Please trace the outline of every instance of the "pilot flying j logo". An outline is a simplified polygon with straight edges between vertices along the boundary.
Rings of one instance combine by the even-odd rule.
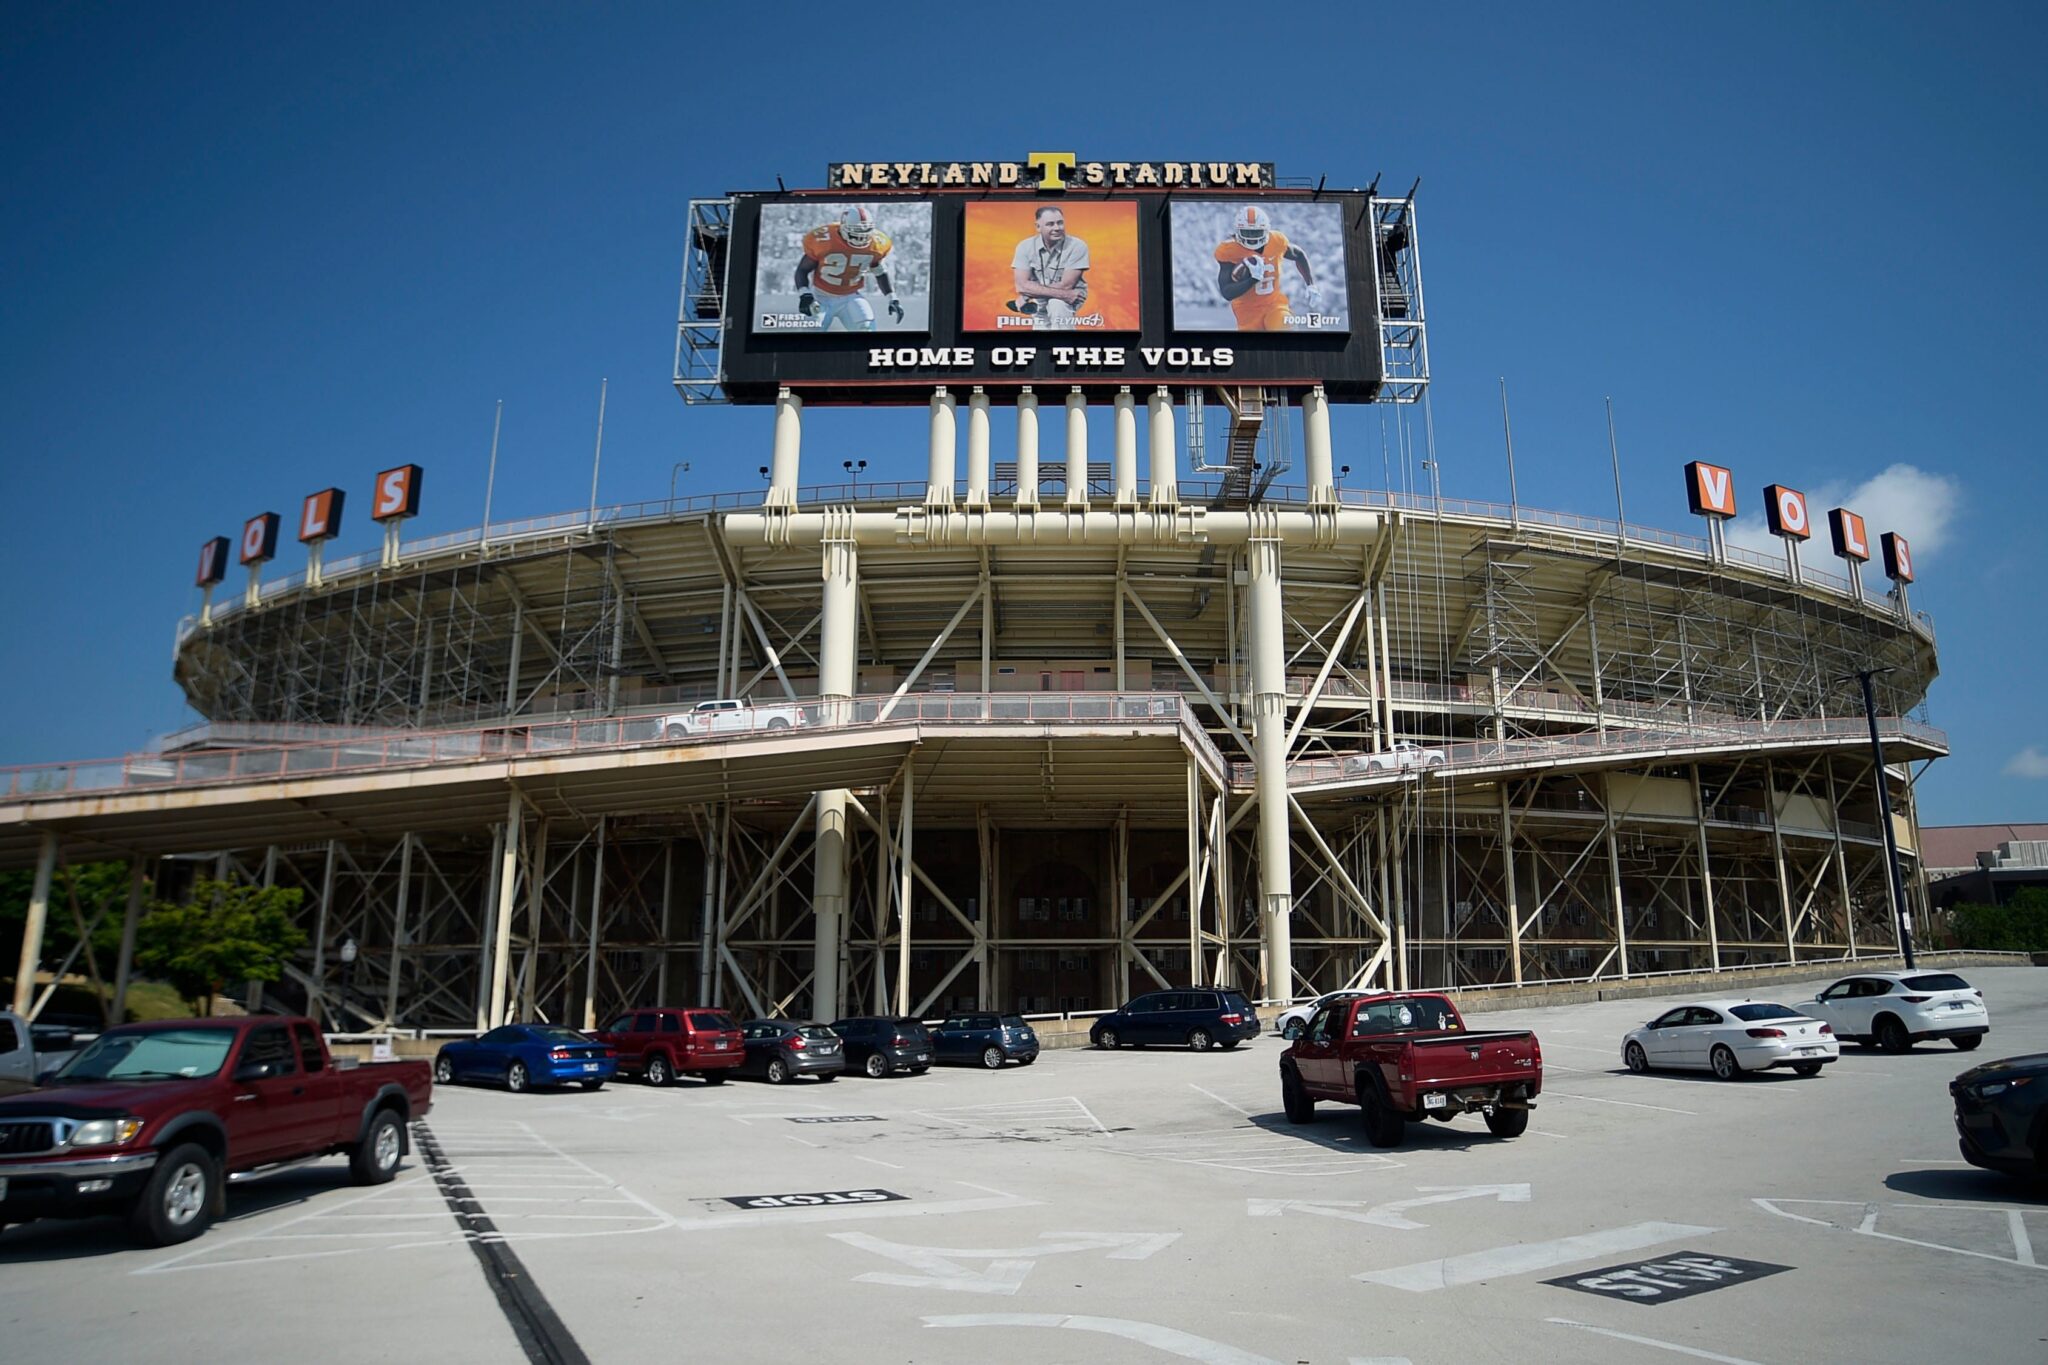
[[[904,188],[954,190],[1005,189],[1058,193],[1073,189],[1270,189],[1277,185],[1273,162],[1252,161],[1083,161],[1072,151],[1032,151],[1021,161],[832,162],[828,167],[827,188],[838,189]]]

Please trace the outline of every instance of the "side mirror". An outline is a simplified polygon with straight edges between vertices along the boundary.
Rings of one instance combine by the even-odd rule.
[[[49,1068],[39,1073],[36,1078],[36,1086],[41,1087],[49,1087],[58,1075],[61,1068]]]
[[[232,1076],[233,1081],[237,1083],[248,1083],[269,1079],[277,1074],[276,1066],[273,1062],[259,1061],[247,1061],[238,1065]]]

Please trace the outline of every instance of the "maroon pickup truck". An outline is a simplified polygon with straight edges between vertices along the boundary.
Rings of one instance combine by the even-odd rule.
[[[1454,1004],[1445,996],[1426,993],[1374,994],[1332,1002],[1315,1013],[1280,1061],[1282,1097],[1287,1117],[1294,1123],[1311,1122],[1319,1099],[1360,1105],[1368,1141],[1380,1148],[1399,1144],[1406,1122],[1429,1117],[1446,1121],[1461,1113],[1481,1112],[1492,1134],[1509,1139],[1524,1132],[1542,1081],[1541,1049],[1535,1035],[1527,1030],[1476,1032],[1467,1030]]]
[[[313,1021],[298,1018],[254,1017],[153,1022],[115,1028],[99,1037],[33,1092],[0,1100],[0,1227],[37,1218],[124,1214],[139,1241],[162,1246],[199,1236],[224,1209],[227,1175],[264,1171],[328,1155],[347,1155],[357,1184],[390,1181],[408,1147],[407,1124],[431,1108],[431,1076],[424,1060],[337,1067]]]

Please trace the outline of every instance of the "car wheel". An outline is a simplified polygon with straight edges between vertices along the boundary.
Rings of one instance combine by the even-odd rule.
[[[1209,1030],[1198,1028],[1190,1031],[1187,1038],[1187,1042],[1190,1049],[1196,1051],[1206,1051],[1212,1046],[1213,1040]]]
[[[1957,1036],[1951,1040],[1956,1049],[1962,1051],[1968,1051],[1975,1050],[1982,1041],[1982,1035]]]
[[[1625,1049],[1624,1057],[1626,1066],[1631,1073],[1644,1074],[1649,1070],[1645,1051],[1639,1043],[1630,1042]]]
[[[980,1062],[985,1069],[992,1070],[1000,1069],[1005,1060],[1005,1055],[1002,1049],[993,1044],[983,1049],[980,1055]]]
[[[1387,1105],[1369,1084],[1361,1088],[1360,1103],[1363,1125],[1369,1144],[1377,1148],[1391,1148],[1400,1144],[1404,1133],[1405,1121],[1402,1115]]]
[[[443,1085],[452,1085],[455,1081],[454,1070],[451,1061],[445,1057],[438,1057],[435,1063],[433,1076],[436,1084]]]
[[[645,1075],[648,1085],[656,1087],[663,1087],[669,1084],[672,1078],[672,1072],[665,1058],[658,1054],[647,1059],[645,1066]]]
[[[880,1053],[871,1053],[866,1059],[864,1065],[865,1074],[870,1078],[879,1079],[883,1078],[888,1074],[889,1068],[887,1061]]]
[[[203,1233],[212,1221],[219,1175],[215,1160],[203,1147],[190,1143],[177,1146],[158,1163],[130,1215],[131,1232],[146,1245],[165,1246],[187,1241]]]
[[[1019,1059],[1020,1066],[1028,1066],[1034,1063],[1037,1059],[1037,1054],[1032,1054]]]
[[[838,1073],[822,1073],[816,1079],[821,1083],[829,1083],[837,1079]]]
[[[780,730],[789,728],[789,721],[781,717],[776,717],[770,719],[766,728],[771,731]]]
[[[579,1082],[585,1090],[593,1092],[603,1089],[604,1081],[600,1079],[590,1079]]]
[[[1912,1047],[1912,1041],[1903,1024],[1895,1016],[1885,1015],[1876,1022],[1875,1036],[1878,1047],[1888,1054],[1903,1054]]]
[[[1710,1055],[1710,1066],[1715,1076],[1724,1081],[1738,1079],[1742,1074],[1740,1065],[1733,1052],[1725,1046],[1715,1046]]]
[[[515,1061],[508,1065],[504,1079],[506,1088],[512,1092],[517,1093],[527,1091],[529,1078],[528,1071],[524,1063]]]
[[[663,728],[663,739],[672,742],[686,738],[688,733],[685,727],[678,725],[670,725]]]
[[[1231,1051],[1237,1048],[1242,1040],[1235,1038],[1227,1038],[1219,1041],[1218,1046],[1225,1051]]]
[[[1114,1028],[1105,1028],[1098,1033],[1097,1046],[1105,1050],[1116,1050],[1120,1045],[1119,1035]]]
[[[910,1069],[913,1076],[920,1076],[926,1074],[930,1068],[927,1066],[921,1066]]]
[[[774,1084],[781,1084],[789,1078],[789,1069],[786,1063],[779,1057],[770,1058],[765,1069],[766,1080]]]
[[[351,1154],[350,1174],[354,1183],[364,1185],[385,1183],[392,1179],[399,1165],[403,1148],[403,1132],[398,1113],[386,1108],[375,1117],[364,1137]]]
[[[701,1079],[705,1084],[715,1086],[725,1083],[728,1073],[724,1070],[698,1073]]]
[[[1810,1077],[1818,1075],[1823,1070],[1823,1064],[1818,1062],[1809,1062],[1805,1063],[1795,1063],[1792,1068],[1797,1075],[1804,1077]]]
[[[1529,1122],[1529,1111],[1525,1109],[1513,1109],[1497,1107],[1485,1116],[1485,1122],[1491,1134],[1498,1138],[1509,1139],[1521,1136],[1527,1129]]]
[[[1291,1069],[1282,1072],[1282,1090],[1283,1106],[1287,1119],[1294,1124],[1307,1124],[1315,1119],[1315,1100],[1306,1093],[1297,1072]]]
[[[1281,1030],[1281,1036],[1290,1041],[1298,1039],[1303,1031],[1304,1022],[1298,1019],[1289,1021]]]

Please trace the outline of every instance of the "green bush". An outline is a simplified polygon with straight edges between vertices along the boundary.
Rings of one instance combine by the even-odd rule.
[[[2012,901],[2005,905],[1959,904],[1951,911],[1951,923],[1959,948],[1976,950],[2040,952],[2048,951],[2048,890],[2027,887],[2016,893]]]

